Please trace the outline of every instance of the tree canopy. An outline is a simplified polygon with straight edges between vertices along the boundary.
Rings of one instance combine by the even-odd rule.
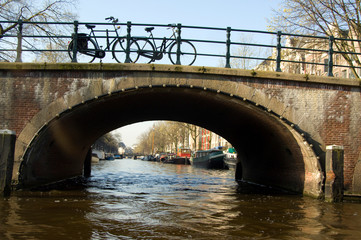
[[[24,24],[22,30],[24,34],[31,34],[46,35],[50,37],[42,40],[41,44],[45,43],[48,48],[56,48],[64,43],[61,38],[52,38],[52,36],[60,35],[66,31],[72,28],[72,26],[55,25],[47,24],[39,24],[35,22],[65,22],[74,21],[76,15],[73,7],[77,4],[77,0],[31,0],[33,1],[25,0],[5,0],[0,2],[0,20],[5,21],[15,21],[10,23],[0,23],[0,36],[6,34],[16,34],[18,30],[18,19],[31,24]],[[15,53],[11,52],[2,52],[0,55],[0,59],[7,61],[12,61],[15,57]],[[15,45],[19,43],[9,41],[9,39],[0,37],[0,42],[4,48],[10,45]],[[23,48],[32,47],[38,43],[27,42],[24,38],[24,44]]]
[[[334,42],[337,51],[351,53],[360,53],[361,45],[360,41],[355,41],[339,40],[348,38],[355,40],[361,40],[361,0],[283,0],[280,9],[275,10],[275,15],[271,22],[271,27],[274,29],[281,29],[282,31],[302,34],[321,35],[333,36],[340,39]],[[343,53],[342,55],[347,62],[349,66],[351,66],[356,77],[357,75],[354,67],[361,67],[361,59],[360,55]]]
[[[351,37],[360,37],[361,31],[360,27],[361,13],[361,8],[360,4],[361,0],[283,0],[281,4],[282,8],[275,11],[276,14],[271,24],[274,27],[291,32],[297,32],[307,34],[309,34],[343,35],[345,31],[350,31]]]
[[[188,138],[190,129],[189,128],[190,124],[183,123],[179,122],[167,121],[162,121],[154,124],[152,128],[145,132],[139,137],[138,142],[135,148],[135,152],[145,154],[151,154],[157,152],[165,152],[170,145],[174,146],[173,147],[172,151],[175,152],[179,146],[188,146]]]

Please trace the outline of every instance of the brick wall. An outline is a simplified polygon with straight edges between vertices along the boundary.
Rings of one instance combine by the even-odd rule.
[[[286,74],[274,73],[270,75],[258,73],[255,78],[252,72],[239,72],[231,69],[218,71],[210,69],[208,74],[214,79],[221,79],[222,83],[229,82],[235,82],[240,86],[236,88],[232,86],[227,90],[236,96],[244,97],[239,89],[245,86],[252,88],[271,98],[276,99],[287,107],[293,109],[291,122],[301,131],[305,133],[305,139],[313,144],[314,151],[321,156],[321,162],[326,145],[336,144],[344,146],[345,152],[345,187],[349,189],[352,185],[353,173],[361,151],[361,108],[361,98],[360,87],[353,82],[349,84],[339,80],[342,84],[335,84],[335,79],[329,80],[325,78],[315,79],[304,79],[304,75],[295,79]],[[96,70],[76,69],[54,69],[45,71],[37,69],[28,69],[16,70],[12,69],[0,72],[0,85],[1,89],[0,102],[0,128],[15,130],[18,136],[37,113],[57,99],[64,98],[88,86],[96,87],[89,82],[99,79],[104,80],[115,79],[119,76],[129,76],[133,75],[131,71],[123,71],[122,65],[120,69],[103,71]],[[197,77],[191,74],[198,74],[195,66],[181,77],[188,78]],[[170,78],[164,78],[165,84]],[[144,80],[147,87],[149,80]],[[177,79],[181,75],[177,71]],[[147,75],[152,76],[151,70]],[[137,72],[138,66],[134,65]],[[262,105],[266,108],[273,107]],[[139,82],[143,81],[140,77]],[[204,75],[204,67],[202,70]]]

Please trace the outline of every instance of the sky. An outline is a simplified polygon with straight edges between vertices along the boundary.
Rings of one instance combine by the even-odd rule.
[[[113,16],[117,18],[122,22],[131,21],[135,23],[157,23],[161,24],[176,23],[181,23],[185,25],[224,27],[229,27],[259,30],[266,30],[267,23],[266,19],[271,17],[272,12],[272,8],[277,9],[281,0],[180,0],[176,1],[168,0],[133,0],[129,1],[119,0],[79,0],[79,21],[92,22],[103,22],[106,17]]]
[[[238,29],[243,29],[267,31],[268,21],[272,16],[272,9],[278,9],[282,0],[176,0],[101,0],[79,0],[78,17],[78,21],[83,22],[106,22],[105,18],[111,16],[118,18],[120,22],[124,22],[158,24],[180,23],[183,25],[213,27],[218,27],[223,28],[230,27]],[[154,122],[143,122],[122,127],[116,131],[121,134],[123,142],[128,146],[133,146],[137,141],[139,135],[151,128]]]

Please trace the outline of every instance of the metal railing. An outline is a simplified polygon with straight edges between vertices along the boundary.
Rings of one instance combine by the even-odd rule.
[[[306,66],[313,66],[313,71],[319,67],[323,68],[322,74],[333,77],[335,68],[350,68],[351,66],[339,60],[335,63],[335,56],[345,54],[360,59],[361,52],[349,52],[335,51],[334,46],[336,41],[340,41],[352,43],[358,43],[361,47],[361,40],[321,36],[304,35],[279,32],[262,31],[239,29],[229,27],[225,28],[192,26],[184,26],[177,23],[177,64],[181,64],[180,57],[179,45],[182,40],[191,42],[197,50],[197,59],[195,65],[204,66],[214,66],[230,68],[239,60],[252,62],[251,68],[271,70],[279,72],[285,69],[296,69],[294,73],[307,73]],[[131,50],[129,46],[132,40],[140,36],[144,37],[144,27],[155,27],[162,36],[153,39],[161,41],[168,38],[162,37],[166,34],[164,29],[168,28],[170,24],[148,24],[127,22],[123,23],[112,23],[70,22],[27,22],[21,20],[17,21],[0,21],[3,26],[16,24],[16,31],[0,35],[0,53],[11,55],[16,62],[24,61],[23,53],[31,53],[36,55],[25,57],[25,61],[34,61],[36,57],[47,52],[58,53],[68,55],[68,61],[77,62],[79,51],[76,39],[81,39],[80,32],[86,25],[96,25],[97,33],[97,39],[108,41],[110,37],[124,39],[124,52],[126,56],[124,62],[130,62]],[[67,34],[53,35],[49,33],[45,34],[30,34],[24,31],[24,26],[34,24],[47,26],[54,25],[62,25],[74,29]],[[64,42],[55,48],[50,48],[41,41],[50,39]],[[121,29],[126,28],[126,33],[118,35],[113,35],[107,30],[113,26]],[[258,35],[257,40],[241,41],[244,34]],[[73,39],[72,49],[65,45]],[[112,52],[112,48],[102,49],[105,53]],[[254,49],[262,49],[263,54],[255,53]],[[352,66],[356,70],[361,72],[361,66]],[[249,66],[235,66],[241,68],[250,68]],[[298,45],[286,42],[297,41]],[[250,54],[246,49],[253,49]],[[113,61],[110,59],[103,59],[103,61]],[[72,51],[72,59],[69,59]],[[3,57],[3,61],[8,59]],[[218,58],[218,62],[213,59]],[[260,39],[264,42],[259,43]]]

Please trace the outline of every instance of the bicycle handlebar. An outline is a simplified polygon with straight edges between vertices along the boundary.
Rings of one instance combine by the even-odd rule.
[[[117,19],[112,16],[108,17],[104,19],[107,20],[114,22],[112,23],[117,23],[118,21],[118,19]]]

